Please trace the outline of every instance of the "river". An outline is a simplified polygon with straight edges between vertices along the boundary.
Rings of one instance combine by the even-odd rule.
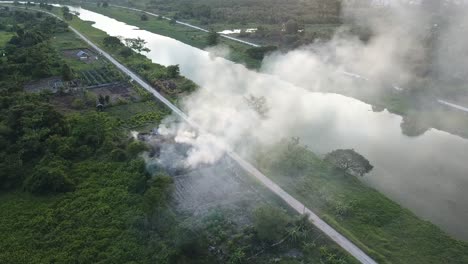
[[[304,116],[300,123],[293,118],[287,122],[289,130],[294,130],[304,143],[311,147],[314,151],[322,154],[338,148],[353,148],[369,159],[375,168],[370,174],[361,179],[422,218],[430,221],[458,239],[468,240],[468,194],[466,190],[468,186],[468,141],[462,138],[445,132],[432,129],[417,137],[409,137],[403,134],[400,127],[403,117],[386,112],[373,112],[371,106],[355,99],[334,94],[304,92],[301,97],[295,99],[305,102],[311,106],[320,110],[321,117],[310,116],[305,118],[310,123],[304,127]],[[73,8],[83,20],[95,22],[93,26],[106,32],[111,36],[140,37],[147,41],[147,46],[151,51],[145,55],[156,63],[167,65],[179,64],[182,74],[196,82],[202,87],[212,82],[229,83],[235,89],[245,89],[250,86],[241,80],[254,78],[257,82],[266,82],[277,87],[281,80],[269,75],[251,71],[242,66],[220,58],[214,58],[207,52],[190,46],[173,39],[149,32],[94,12],[79,8]],[[279,138],[291,135],[280,131],[275,131],[275,136]],[[292,112],[302,110],[291,106]],[[210,78],[205,77],[209,71]],[[216,95],[222,98],[223,93]]]

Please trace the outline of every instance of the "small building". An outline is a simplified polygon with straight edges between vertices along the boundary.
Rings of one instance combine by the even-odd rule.
[[[89,54],[84,51],[80,50],[76,55],[80,60],[86,60],[90,58]]]

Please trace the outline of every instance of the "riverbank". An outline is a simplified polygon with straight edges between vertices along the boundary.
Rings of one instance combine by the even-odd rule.
[[[130,10],[112,6],[104,7],[93,4],[81,4],[82,7],[94,12],[96,12],[113,18],[126,23],[157,34],[175,39],[194,47],[201,49],[210,48],[207,44],[208,33],[182,25],[172,23],[168,20],[148,15],[146,17],[147,19],[143,21],[141,18],[142,13],[140,12]],[[246,65],[249,68],[258,69],[261,64],[261,60],[253,59],[247,54],[247,50],[252,47],[230,40],[223,38],[219,38],[219,45],[229,47],[229,53],[219,52],[218,54],[223,57],[234,62]]]
[[[367,252],[379,263],[468,263],[468,243],[456,240],[450,237],[432,223],[420,219],[411,212],[392,201],[377,191],[367,186],[354,176],[346,175],[321,159],[308,149],[293,141],[285,140],[272,147],[264,149],[257,154],[257,166],[283,188],[321,216],[331,225]]]

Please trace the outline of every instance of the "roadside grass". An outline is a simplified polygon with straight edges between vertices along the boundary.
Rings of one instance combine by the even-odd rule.
[[[437,227],[429,222],[420,219],[408,210],[400,206],[377,191],[367,186],[354,176],[346,175],[341,171],[335,169],[304,147],[283,142],[272,148],[262,151],[257,157],[257,166],[286,191],[299,200],[360,247],[380,263],[468,263],[468,243],[453,239]]]
[[[12,32],[1,31],[0,29],[0,48],[5,46],[11,38],[12,37],[16,34]]]

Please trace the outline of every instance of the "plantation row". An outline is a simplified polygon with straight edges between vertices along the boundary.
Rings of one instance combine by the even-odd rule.
[[[101,85],[103,84],[116,82],[125,81],[125,77],[123,75],[116,71],[108,68],[109,67],[105,67],[95,70],[80,71],[79,76],[83,86],[90,86]]]

